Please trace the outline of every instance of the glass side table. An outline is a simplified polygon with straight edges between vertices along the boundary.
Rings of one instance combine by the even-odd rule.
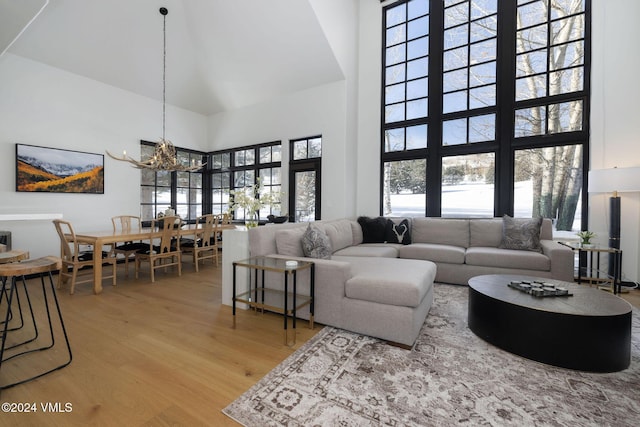
[[[611,286],[611,289],[615,295],[621,292],[621,286],[622,250],[617,248],[612,248],[595,244],[593,245],[584,245],[578,242],[565,242],[561,241],[560,244],[568,247],[578,253],[579,261],[578,273],[576,280],[580,285],[583,281],[591,284]],[[609,265],[612,275],[607,272],[600,271],[600,260],[601,254],[605,254],[609,255]]]
[[[296,311],[303,307],[309,305],[309,327],[313,329],[314,321],[315,263],[308,261],[295,261],[261,256],[233,262],[233,280],[232,301],[233,327],[236,327],[236,302],[244,303],[256,310],[266,310],[282,314],[284,319],[284,344],[289,346],[288,329],[288,318],[292,317],[293,343],[295,345]],[[253,274],[254,280],[249,280],[249,290],[236,295],[236,280],[238,267],[248,268]],[[297,276],[299,271],[309,270],[310,290],[309,295],[299,294],[297,290]],[[270,288],[265,286],[265,275],[267,271],[281,273],[283,278],[283,290]]]

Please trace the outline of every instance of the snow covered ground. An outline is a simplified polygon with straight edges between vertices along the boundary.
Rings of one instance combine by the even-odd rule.
[[[456,185],[443,185],[441,217],[494,217],[494,186],[489,184],[465,183]],[[388,216],[425,216],[425,194],[401,194],[391,196],[391,201],[393,212]],[[531,181],[516,182],[514,197],[514,217],[532,217],[533,194]],[[554,237],[575,238],[575,233],[580,230],[581,220],[581,212],[578,208],[574,222],[572,231],[558,231],[554,229]],[[581,205],[580,199],[577,206]]]

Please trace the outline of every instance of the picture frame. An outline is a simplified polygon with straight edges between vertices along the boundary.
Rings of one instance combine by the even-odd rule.
[[[104,194],[104,155],[63,149],[38,146],[16,143],[16,192],[82,193],[97,194]]]

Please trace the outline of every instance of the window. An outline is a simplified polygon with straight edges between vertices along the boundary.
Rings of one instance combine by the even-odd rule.
[[[493,217],[494,207],[495,153],[483,153],[442,157],[442,217]]]
[[[230,170],[231,162],[231,152],[221,152],[223,153],[213,154],[210,156],[211,162],[211,202],[212,208],[211,212],[214,214],[221,214],[228,211],[228,205],[231,186],[231,174]]]
[[[389,214],[468,217],[509,215],[553,217],[558,230],[578,230],[585,219],[586,205],[583,201],[584,160],[588,154],[589,50],[590,0],[405,0],[386,6],[383,12],[383,53],[381,155],[381,214]]]
[[[176,214],[186,221],[193,221],[203,213],[203,174],[200,172],[176,172],[176,189],[175,196],[176,200],[175,204],[176,210]],[[186,165],[195,164],[198,160],[202,162],[202,155],[178,150],[177,154],[179,162]]]
[[[177,215],[185,221],[193,221],[197,216],[202,214],[203,200],[203,186],[202,171],[190,172],[183,172],[155,171],[147,169],[141,169],[141,219],[146,222],[157,217],[157,213],[164,212],[167,208],[174,207]],[[185,166],[204,163],[205,153],[182,149],[176,147],[178,161]],[[146,159],[153,155],[155,143],[145,141],[141,141],[141,158]]]
[[[305,138],[290,141],[290,148],[292,155],[289,167],[289,201],[290,211],[293,210],[289,215],[292,222],[310,221],[319,220],[321,217],[320,191],[321,187],[321,159],[322,151],[321,136]]]
[[[210,154],[211,165],[211,200],[212,212],[217,214],[229,211],[230,191],[253,186],[259,183],[261,194],[269,192],[281,193],[281,145],[279,141],[215,152]],[[280,206],[270,206],[260,210],[259,217],[264,220],[269,214],[280,215]],[[242,210],[235,210],[234,219],[240,220],[245,218],[247,213]]]

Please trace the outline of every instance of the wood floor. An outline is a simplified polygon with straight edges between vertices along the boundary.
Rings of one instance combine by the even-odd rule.
[[[103,294],[93,295],[90,285],[78,285],[74,295],[68,295],[68,287],[58,293],[73,353],[73,361],[69,366],[41,378],[0,392],[0,403],[35,403],[38,411],[34,413],[0,413],[0,426],[187,426],[238,425],[220,412],[229,404],[321,329],[321,324],[310,330],[305,320],[298,323],[296,344],[290,347],[284,345],[282,316],[239,310],[236,329],[232,329],[231,307],[221,305],[221,270],[208,263],[196,274],[192,264],[184,262],[182,277],[178,278],[176,272],[157,270],[155,283],[151,285],[148,273],[138,279],[125,280],[123,266],[119,266],[118,285],[113,287],[105,281]],[[23,372],[37,362],[29,356],[29,361],[13,361],[4,363],[0,375],[1,384],[11,383],[13,372]],[[71,404],[71,412],[44,413],[40,405],[50,403]],[[40,283],[33,280],[28,284],[32,290]],[[41,352],[38,357],[50,356]],[[34,297],[40,292],[30,291]]]
[[[196,274],[192,265],[185,262],[181,279],[171,270],[166,273],[159,270],[154,284],[150,284],[148,273],[137,280],[124,278],[123,266],[119,266],[117,287],[105,284],[102,295],[93,295],[89,285],[78,285],[75,295],[69,295],[66,288],[58,293],[73,352],[73,361],[69,366],[39,379],[0,392],[0,402],[36,404],[37,413],[0,413],[0,426],[188,426],[237,425],[220,411],[321,329],[320,324],[310,331],[307,322],[300,322],[297,331],[297,343],[291,347],[283,346],[282,317],[271,314],[261,314],[240,310],[236,329],[232,329],[231,307],[221,306],[221,269],[208,264]],[[39,362],[13,361],[4,363],[0,377],[2,384],[10,381],[16,372],[22,373]],[[640,291],[635,290],[622,296],[640,308]],[[44,412],[41,405],[50,403],[62,409],[57,413]],[[30,289],[35,289],[36,282],[31,280]]]

